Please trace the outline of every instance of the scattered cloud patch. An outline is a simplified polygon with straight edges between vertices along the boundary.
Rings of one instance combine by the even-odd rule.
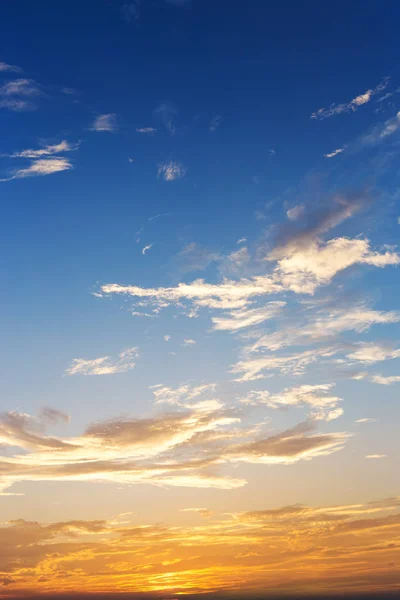
[[[174,161],[168,161],[170,162],[163,163],[158,166],[158,176],[161,177],[166,181],[174,181],[180,179],[184,177],[186,173],[186,169],[181,163]]]
[[[68,160],[64,158],[56,157],[58,158],[39,159],[31,162],[30,166],[26,168],[17,170],[8,178],[0,180],[1,181],[7,181],[15,179],[19,179],[29,177],[50,175],[56,173],[72,169],[73,167],[72,163]]]
[[[32,98],[44,95],[43,92],[35,81],[23,78],[7,82],[0,87],[0,108],[3,108],[11,110],[15,112],[21,112],[35,110],[37,107]]]
[[[115,358],[107,356],[94,359],[85,359],[79,358],[73,359],[72,363],[65,372],[68,375],[107,375],[121,373],[125,372],[134,368],[136,364],[136,360],[139,355],[138,347],[133,347],[123,351]]]
[[[150,127],[143,127],[141,128],[137,128],[136,131],[137,132],[142,134],[153,135],[158,131],[156,128]]]
[[[90,129],[93,131],[104,132],[113,132],[117,131],[118,127],[117,117],[115,113],[106,113],[108,114],[103,114],[96,117]]]
[[[38,149],[28,149],[13,153],[7,156],[14,158],[40,158],[40,157],[53,155],[65,152],[75,151],[79,148],[80,142],[74,143],[72,144],[64,140],[59,143],[52,145],[48,145]]]
[[[286,214],[289,220],[294,221],[295,221],[301,217],[304,212],[305,208],[304,205],[296,205],[296,206],[288,210],[287,210]]]

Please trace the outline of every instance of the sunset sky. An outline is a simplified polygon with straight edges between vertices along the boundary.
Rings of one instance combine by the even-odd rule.
[[[0,328],[0,598],[115,593],[145,594],[163,599],[202,594],[277,596],[400,592],[400,246],[400,49],[398,38],[400,4],[393,0],[344,2],[240,0],[76,0],[67,2],[15,0],[0,5]]]

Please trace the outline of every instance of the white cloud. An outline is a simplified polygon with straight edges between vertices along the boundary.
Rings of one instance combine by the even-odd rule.
[[[152,248],[153,244],[154,243],[152,243],[148,245],[144,247],[143,247],[142,251],[142,255],[144,255]]]
[[[371,418],[362,418],[357,420],[354,422],[359,423],[376,422],[377,420],[378,419]]]
[[[228,316],[212,317],[212,320],[215,330],[223,330],[234,331],[259,324],[278,315],[286,304],[286,302],[280,301],[268,302],[264,307],[249,309],[246,308],[230,311]]]
[[[1,62],[0,60],[0,72],[16,72],[21,73],[23,70],[19,67],[14,65],[10,65],[4,62]]]
[[[163,163],[158,166],[158,177],[162,176],[165,181],[173,181],[184,177],[186,173],[186,169],[182,164],[175,161],[168,161],[170,162]]]
[[[39,158],[43,156],[46,156],[58,154],[64,152],[74,151],[77,150],[80,144],[79,142],[72,144],[64,140],[57,144],[44,146],[45,147],[36,150],[30,149],[25,150],[18,152],[13,153],[7,156],[14,158]]]
[[[91,131],[108,132],[115,132],[118,128],[118,124],[116,114],[112,113],[104,114],[98,116],[94,121],[91,127]]]
[[[361,106],[369,102],[373,96],[379,93],[385,89],[389,83],[389,78],[385,78],[379,85],[372,89],[369,89],[365,92],[357,96],[347,103],[337,104],[335,103],[331,104],[329,108],[321,108],[314,112],[311,116],[312,119],[325,119],[339,114],[356,111]]]
[[[58,158],[44,159],[39,159],[31,162],[30,166],[26,168],[17,170],[8,178],[0,180],[1,181],[6,181],[35,176],[41,176],[48,175],[72,169],[73,167],[72,163],[68,160],[64,158],[56,157]]]
[[[243,237],[239,239],[238,238],[237,243],[238,245],[244,243],[246,243],[247,239],[246,237]]]
[[[363,363],[370,364],[377,362],[382,361],[393,359],[400,357],[400,349],[395,349],[372,343],[361,345],[358,349],[351,353],[347,355],[347,358],[351,360],[355,360]]]
[[[34,81],[29,79],[17,79],[4,84],[0,88],[0,108],[5,108],[17,112],[34,110],[38,107],[32,102],[32,98],[43,95],[42,91]]]
[[[83,375],[104,375],[115,374],[125,372],[134,368],[139,354],[137,346],[123,351],[115,358],[107,356],[94,359],[87,359],[77,358],[73,360],[69,368],[65,371],[67,375],[74,375],[78,374]]]
[[[303,206],[305,205],[298,205],[288,210],[287,211],[287,216],[290,220],[294,221],[298,219],[304,212],[305,207]]]
[[[394,383],[399,383],[400,381],[400,376],[388,376],[376,375],[372,375],[370,378],[371,381],[378,384],[385,385],[390,385]]]
[[[336,274],[356,264],[368,264],[380,267],[400,264],[400,256],[396,253],[387,250],[382,253],[371,251],[369,239],[351,239],[342,237],[332,239],[327,242],[314,241],[303,249],[290,248],[282,249],[278,252],[273,251],[266,259],[273,260],[285,253],[277,265],[275,272],[284,287],[298,293],[313,294],[319,286],[328,284]]]
[[[337,351],[336,349],[328,348],[307,350],[289,355],[270,355],[254,358],[250,358],[246,357],[232,366],[231,372],[235,374],[242,374],[233,381],[240,382],[251,381],[273,376],[271,372],[278,372],[282,374],[292,374],[296,376],[303,374],[306,367],[318,360],[333,356]]]
[[[196,341],[192,339],[188,338],[187,338],[185,339],[184,340],[184,345],[187,346],[191,346],[196,344]]]
[[[344,152],[345,150],[345,148],[339,148],[329,153],[325,154],[324,153],[324,157],[328,158],[332,158]]]
[[[272,156],[276,154],[276,151],[275,150],[271,148],[271,149],[268,150],[269,155]]]
[[[153,135],[157,132],[157,129],[152,127],[144,127],[142,128],[138,128],[137,127],[136,132],[144,134]]]
[[[166,335],[164,335],[163,338],[167,343],[171,338],[172,337],[168,334]]]
[[[373,128],[368,134],[364,136],[360,139],[361,145],[373,145],[377,144],[391,135],[398,131],[400,127],[400,110],[396,115],[396,116],[389,119],[382,124],[380,124]]]

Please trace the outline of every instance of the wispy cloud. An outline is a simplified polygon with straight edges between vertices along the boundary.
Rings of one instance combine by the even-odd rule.
[[[156,128],[150,127],[141,127],[143,128],[138,128],[137,127],[136,132],[144,134],[153,135],[158,131]]]
[[[133,1],[123,4],[121,8],[121,13],[124,20],[128,23],[139,20],[140,16],[140,0],[133,0]]]
[[[107,356],[94,359],[86,359],[78,358],[74,359],[69,367],[65,371],[67,375],[107,375],[121,373],[125,372],[134,368],[136,364],[136,360],[139,356],[139,352],[137,346],[123,351],[118,356],[114,358]]]
[[[353,112],[357,110],[361,106],[369,102],[373,96],[378,94],[382,91],[385,90],[389,83],[389,78],[385,78],[381,83],[374,88],[370,89],[363,93],[357,96],[347,103],[337,104],[335,103],[331,104],[329,108],[321,108],[311,114],[311,118],[320,120],[344,113]]]
[[[212,511],[208,509],[204,508],[184,508],[180,510],[183,512],[188,512],[197,513],[204,518],[208,518],[212,516]]]
[[[367,344],[361,344],[358,349],[346,355],[348,359],[368,364],[393,359],[400,357],[400,349],[394,349],[389,346],[385,346],[374,343]]]
[[[17,66],[8,64],[0,61],[0,72],[13,72],[20,73],[24,70],[23,69]]]
[[[159,119],[162,123],[170,135],[175,135],[178,131],[177,119],[178,117],[178,110],[171,103],[166,102],[161,104],[155,109],[154,113],[155,117]]]
[[[73,168],[72,163],[67,159],[59,157],[52,158],[33,160],[28,168],[19,169],[13,172],[11,176],[0,181],[9,181],[15,179],[38,176],[43,176],[65,171]]]
[[[32,102],[32,98],[44,95],[44,93],[35,81],[23,78],[7,82],[0,87],[0,108],[5,108],[17,112],[21,112],[34,110],[37,108],[36,104]]]
[[[223,118],[219,115],[215,115],[211,120],[209,126],[209,131],[211,132],[215,132],[217,128],[221,125],[222,119]]]
[[[148,245],[144,247],[143,247],[142,251],[142,255],[144,255],[152,248],[153,244],[154,243],[152,243]]]
[[[242,400],[245,404],[261,404],[271,408],[277,408],[299,406],[309,406],[313,409],[311,413],[311,417],[317,420],[322,420],[329,421],[335,419],[343,414],[343,409],[337,407],[342,400],[340,397],[329,395],[330,390],[336,385],[333,382],[328,384],[308,385],[304,385],[297,387],[284,389],[281,393],[275,394],[271,394],[266,390],[249,392]]]
[[[324,155],[325,158],[332,158],[344,152],[345,150],[345,148],[339,148],[329,153],[325,154]]]
[[[117,118],[115,113],[106,113],[108,114],[103,114],[96,117],[90,129],[93,131],[106,132],[114,132],[118,129],[118,125]]]
[[[163,163],[158,166],[158,177],[162,176],[165,181],[172,181],[183,178],[186,173],[186,169],[181,163],[174,161],[168,161],[170,162]]]
[[[39,158],[43,156],[46,156],[58,154],[65,152],[74,151],[79,148],[80,142],[74,143],[70,143],[64,140],[57,144],[44,146],[41,148],[35,150],[29,149],[24,150],[7,155],[12,158]]]

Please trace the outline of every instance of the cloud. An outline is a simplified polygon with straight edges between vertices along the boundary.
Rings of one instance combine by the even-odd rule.
[[[178,133],[178,124],[177,126],[178,110],[172,104],[165,102],[167,103],[161,103],[154,111],[155,117],[159,119],[167,130],[170,135],[174,135]]]
[[[351,353],[347,354],[347,359],[353,360],[367,364],[393,359],[400,357],[400,349],[395,349],[377,344],[373,343],[361,344],[358,349]]]
[[[331,506],[316,506],[297,504],[272,508],[265,500],[258,499],[259,509],[222,515],[218,520],[197,522],[196,518],[186,526],[174,524],[163,525],[144,522],[121,522],[118,517],[107,520],[74,520],[45,523],[19,519],[3,524],[0,534],[0,565],[7,596],[24,597],[34,594],[58,596],[56,590],[67,588],[71,596],[111,598],[132,589],[144,596],[171,596],[171,588],[175,595],[236,595],[239,589],[245,597],[263,595],[267,589],[273,598],[290,597],[302,590],[308,596],[319,597],[349,594],[365,598],[371,597],[388,598],[396,593],[398,581],[395,566],[398,560],[399,502],[395,497],[383,501]]]
[[[271,372],[278,372],[282,374],[292,374],[296,376],[303,374],[306,367],[318,360],[329,358],[336,354],[337,349],[333,348],[318,348],[320,349],[305,350],[294,354],[278,355],[269,355],[253,358],[245,358],[239,361],[231,367],[231,372],[235,374],[243,374],[233,380],[237,382],[244,382],[256,380],[271,376]]]
[[[368,197],[360,194],[346,195],[338,194],[324,204],[313,210],[313,209],[306,211],[304,207],[296,207],[292,210],[296,211],[287,217],[296,222],[289,224],[287,223],[282,227],[278,229],[275,242],[275,247],[268,255],[268,260],[274,260],[286,257],[296,251],[304,250],[320,242],[319,237],[331,229],[336,227],[344,221],[358,213],[368,205],[370,201]],[[304,215],[304,219],[299,222],[299,217]]]
[[[179,273],[186,273],[205,270],[211,263],[219,261],[221,259],[221,255],[217,252],[209,250],[193,242],[186,245],[177,255],[174,260],[174,265]]]
[[[148,245],[144,247],[143,247],[142,251],[142,255],[144,255],[152,248],[153,244],[154,243],[152,243]]]
[[[7,155],[11,158],[39,158],[43,156],[55,155],[64,152],[74,151],[79,148],[80,142],[72,144],[64,140],[57,144],[44,146],[45,147],[36,150],[30,149],[24,150]]]
[[[237,244],[239,244],[246,243],[247,239],[246,237],[243,237],[237,240]]]
[[[133,369],[136,365],[136,360],[139,355],[137,346],[123,351],[114,359],[108,356],[92,359],[86,359],[78,358],[74,359],[68,369],[65,371],[67,375],[107,375],[121,373]]]
[[[325,158],[332,158],[344,152],[345,150],[345,148],[339,148],[329,153],[325,154],[324,155]]]
[[[277,435],[267,438],[239,445],[230,451],[238,460],[251,463],[272,464],[291,464],[300,460],[308,460],[316,457],[328,455],[341,449],[350,435],[346,433],[316,434],[306,435],[315,428],[313,424],[309,422],[305,422],[300,424]]]
[[[327,308],[318,309],[311,313],[307,313],[306,324],[295,326],[291,325],[282,328],[271,334],[262,335],[247,351],[251,353],[264,348],[273,351],[283,348],[312,342],[331,341],[340,334],[347,331],[366,332],[372,325],[396,323],[400,321],[400,313],[393,311],[381,311],[373,310],[363,303],[350,307]]]
[[[304,212],[306,206],[302,205],[296,205],[296,206],[288,210],[287,211],[287,216],[291,221],[295,221],[301,217]]]
[[[0,179],[0,181],[6,181],[28,177],[49,175],[60,172],[72,169],[73,167],[72,163],[67,159],[59,157],[44,159],[40,159],[32,161],[29,167],[13,171],[11,176],[8,178]]]
[[[211,120],[209,126],[209,131],[211,132],[215,132],[217,128],[221,125],[222,119],[223,118],[219,115],[215,115]]]
[[[186,173],[186,169],[182,164],[175,161],[171,161],[159,164],[158,169],[158,177],[162,176],[165,181],[172,181],[183,178]]]
[[[180,510],[183,512],[191,512],[200,514],[201,517],[207,518],[211,517],[213,514],[214,513],[210,510],[205,508],[185,508]]]
[[[110,132],[115,132],[118,128],[118,124],[116,114],[112,113],[103,114],[96,117],[90,129],[94,131],[104,132],[102,131]]]
[[[32,102],[32,98],[44,95],[43,92],[35,81],[23,78],[7,82],[0,87],[0,108],[5,108],[15,112],[19,112],[35,110],[38,107]]]
[[[335,103],[331,104],[329,108],[321,108],[311,114],[311,118],[319,120],[331,117],[343,113],[354,112],[361,106],[369,102],[373,96],[378,94],[386,88],[389,83],[389,78],[385,78],[382,82],[373,89],[369,89],[365,92],[357,96],[347,103],[337,104]]]
[[[287,388],[277,394],[271,394],[266,390],[249,392],[243,400],[247,404],[261,404],[273,409],[285,407],[302,406],[310,406],[313,410],[311,414],[313,419],[329,421],[340,416],[344,411],[337,406],[342,400],[340,397],[329,395],[330,390],[335,386],[334,382],[329,384],[309,385],[304,385],[292,388]]]
[[[167,343],[171,338],[172,337],[168,334],[166,335],[164,335],[163,338]]]
[[[398,131],[400,127],[400,110],[395,116],[389,119],[382,124],[376,126],[367,134],[361,137],[359,141],[359,144],[369,146],[377,144],[384,140]]]
[[[394,383],[399,383],[400,381],[400,376],[389,376],[375,375],[371,375],[370,380],[374,383],[375,383],[383,385],[390,385]]]
[[[276,151],[275,150],[271,148],[271,149],[268,150],[268,152],[270,156],[274,156],[276,153]]]
[[[357,420],[354,422],[359,423],[376,422],[377,420],[378,419],[371,418],[362,418]]]
[[[14,65],[10,65],[4,62],[1,62],[0,60],[0,72],[14,72],[21,73],[23,70],[19,67]]]
[[[215,330],[237,331],[241,329],[253,326],[274,318],[278,315],[286,304],[283,300],[266,303],[263,307],[248,309],[247,308],[230,311],[229,316],[212,317],[212,321]]]
[[[184,341],[184,345],[187,346],[191,346],[196,344],[196,343],[193,339],[185,338]]]
[[[121,9],[121,13],[124,20],[128,23],[139,20],[140,14],[140,0],[135,0],[132,2],[126,3],[122,5]]]
[[[144,134],[153,135],[158,131],[156,128],[150,127],[141,127],[143,128],[138,128],[137,127],[136,132]]]
[[[365,458],[370,459],[377,459],[386,458],[386,455],[384,454],[369,454],[371,455],[366,455]]]
[[[42,407],[40,411],[39,418],[43,422],[52,424],[65,423],[69,423],[71,419],[70,415],[69,415],[64,412],[60,410],[49,407]]]

